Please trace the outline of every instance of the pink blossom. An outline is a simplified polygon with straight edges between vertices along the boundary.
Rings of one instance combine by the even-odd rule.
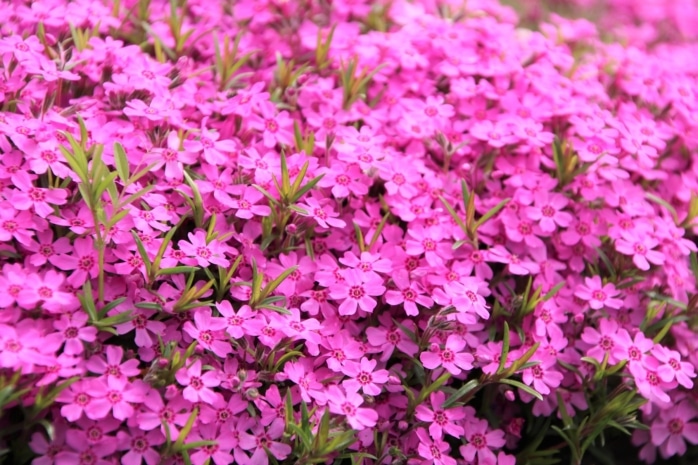
[[[322,206],[319,201],[313,198],[307,198],[304,204],[299,204],[299,207],[305,210],[305,213],[300,213],[304,216],[312,217],[322,228],[336,227],[341,229],[347,225],[344,221],[337,218],[339,215],[328,206]]]
[[[622,233],[622,239],[615,240],[616,250],[622,254],[632,256],[633,263],[641,270],[645,271],[650,269],[650,263],[657,265],[662,265],[665,260],[664,255],[660,252],[652,249],[657,246],[659,242],[647,236],[641,236],[637,237],[628,233]]]
[[[393,305],[397,305],[402,304],[407,315],[412,316],[416,316],[420,313],[416,305],[418,304],[428,308],[433,305],[434,301],[425,295],[423,290],[418,283],[410,283],[407,272],[403,271],[393,276],[393,281],[399,290],[388,290],[385,294],[385,299],[388,304]]]
[[[225,257],[225,247],[220,244],[218,240],[207,241],[205,231],[198,230],[194,233],[189,233],[188,237],[190,241],[179,241],[179,248],[188,256],[181,262],[187,265],[197,265],[203,267],[208,267],[210,263],[224,267],[229,267],[229,262]]]
[[[449,455],[450,446],[444,441],[440,439],[434,439],[428,435],[422,427],[417,430],[417,435],[419,439],[419,444],[417,450],[420,456],[426,460],[419,462],[425,465],[429,464],[442,465],[456,465],[456,460]]]
[[[424,404],[418,405],[415,411],[415,416],[418,420],[430,423],[428,431],[432,439],[442,439],[445,433],[455,437],[462,437],[464,430],[459,421],[464,419],[466,414],[462,407],[455,407],[443,410],[442,406],[446,399],[445,393],[438,391],[430,395],[430,407]]]
[[[662,456],[666,458],[676,455],[683,455],[686,451],[686,440],[692,444],[698,444],[698,422],[690,421],[695,419],[698,413],[693,405],[688,401],[684,401],[669,409],[661,412],[658,420],[654,421],[651,428],[651,440],[654,445],[659,446]]]
[[[212,403],[216,401],[219,395],[210,388],[219,386],[221,381],[218,375],[215,371],[207,371],[202,374],[202,364],[200,360],[196,360],[191,366],[182,368],[175,375],[177,382],[184,386],[183,395],[185,399],[194,402],[202,401],[203,402]]]
[[[589,302],[590,307],[597,310],[606,307],[616,309],[623,307],[623,301],[615,297],[621,293],[615,287],[613,283],[603,284],[599,276],[595,276],[590,278],[585,278],[585,285],[580,285],[575,293],[576,296]]]
[[[360,430],[373,427],[378,420],[378,416],[375,410],[369,408],[361,407],[364,401],[363,397],[359,394],[355,392],[346,392],[336,385],[332,385],[327,388],[327,393],[328,405],[331,412],[346,417],[349,424],[353,429]]]
[[[450,335],[443,348],[436,344],[432,344],[429,350],[420,354],[420,359],[425,368],[434,369],[442,367],[453,375],[459,375],[462,370],[471,370],[474,357],[468,353],[462,352],[466,345],[466,341],[461,337],[457,335]]]
[[[330,297],[335,300],[341,300],[342,302],[338,308],[340,315],[354,315],[359,307],[364,312],[372,312],[377,305],[376,301],[373,297],[382,295],[385,291],[385,287],[381,284],[381,280],[371,276],[367,276],[355,269],[348,269],[343,272],[344,282],[339,283],[332,288],[330,292]]]
[[[387,382],[389,374],[387,370],[383,369],[376,370],[377,361],[362,357],[359,363],[353,361],[347,360],[342,367],[342,372],[351,378],[343,381],[342,384],[347,391],[355,392],[360,390],[366,394],[376,396],[380,394],[381,390],[381,385]]]
[[[494,430],[488,431],[488,424],[486,420],[480,420],[475,419],[464,422],[465,437],[469,443],[460,447],[460,451],[465,460],[473,461],[477,455],[478,463],[484,465],[497,465],[497,459],[492,449],[498,449],[505,445],[504,432],[500,430]]]

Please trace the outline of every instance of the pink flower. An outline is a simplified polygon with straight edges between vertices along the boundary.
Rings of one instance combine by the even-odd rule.
[[[420,457],[426,459],[419,464],[424,465],[456,465],[457,461],[449,455],[450,445],[439,438],[437,439],[430,437],[423,428],[419,428],[416,433],[419,440],[417,448]]]
[[[377,364],[377,360],[370,360],[363,356],[359,363],[347,360],[342,367],[342,372],[351,378],[343,381],[342,384],[348,391],[356,392],[360,390],[365,394],[376,396],[381,393],[381,385],[388,381],[389,373],[386,369],[374,370]]]
[[[698,422],[694,422],[698,414],[694,405],[690,401],[686,400],[669,409],[660,412],[659,418],[652,423],[651,430],[651,440],[654,445],[659,446],[662,456],[666,458],[676,455],[684,455],[686,452],[686,440],[692,444],[698,444]]]
[[[374,277],[364,275],[359,271],[355,269],[348,269],[343,272],[344,282],[338,283],[330,290],[330,297],[334,300],[343,300],[338,309],[340,315],[351,315],[355,314],[358,308],[366,312],[372,312],[377,305],[376,301],[373,297],[382,295],[386,290],[381,280]]]
[[[269,461],[268,451],[272,454],[277,461],[282,461],[293,451],[290,445],[280,442],[284,429],[283,425],[277,424],[273,424],[266,430],[260,425],[255,426],[250,434],[246,433],[241,434],[240,439],[240,447],[246,450],[254,450],[253,454],[248,463],[253,464],[268,465]],[[223,463],[219,464],[216,465],[224,465]]]
[[[382,326],[376,327],[370,327],[366,329],[366,335],[369,343],[377,349],[381,355],[380,359],[383,363],[388,360],[396,349],[410,356],[414,356],[418,350],[418,346],[402,328],[406,328],[409,331],[416,332],[416,326],[414,322],[410,320],[404,320],[400,322],[401,328],[391,321],[390,315],[385,314],[377,317]]]
[[[226,319],[213,317],[210,309],[202,309],[194,312],[194,324],[189,321],[185,322],[181,329],[198,342],[198,345],[207,350],[222,358],[231,352],[231,346],[224,336],[223,330],[227,328]]]
[[[563,374],[555,370],[556,358],[545,354],[539,362],[532,367],[525,369],[522,374],[522,378],[523,382],[532,387],[541,394],[546,395],[550,394],[551,388],[555,388],[559,386],[563,378]]]
[[[491,146],[497,148],[505,147],[505,145],[514,143],[517,141],[517,137],[511,133],[508,123],[501,121],[494,123],[490,121],[482,121],[474,124],[470,130],[470,134],[475,138],[486,142]]]
[[[385,299],[388,304],[393,305],[397,305],[402,304],[407,315],[412,316],[416,316],[420,314],[416,304],[429,308],[434,304],[434,300],[424,295],[424,291],[418,283],[410,282],[408,277],[409,273],[405,270],[401,270],[392,277],[393,281],[399,290],[388,290],[385,294]]]
[[[27,286],[19,292],[17,299],[17,303],[24,308],[32,308],[40,302],[42,307],[46,310],[53,313],[58,313],[70,311],[74,309],[79,305],[78,301],[74,295],[63,290],[65,278],[65,274],[48,269],[43,277],[33,273],[28,276]]]
[[[111,412],[114,418],[122,421],[132,417],[135,411],[131,403],[140,403],[145,401],[146,385],[140,380],[133,384],[129,383],[127,379],[123,378],[108,377],[105,383],[99,380],[92,382],[84,391],[93,399],[85,408],[85,413],[88,418],[95,420],[99,420],[104,418]]]
[[[31,231],[36,228],[33,214],[29,211],[19,211],[14,208],[12,203],[8,202],[0,202],[0,242],[8,242],[14,239],[24,245],[30,245],[34,233]]]
[[[648,236],[637,236],[624,232],[621,239],[617,239],[615,243],[616,250],[625,255],[633,256],[633,263],[641,270],[646,271],[650,269],[650,263],[657,265],[663,264],[665,260],[664,254],[658,251],[652,249],[660,244],[658,241]]]
[[[293,124],[288,112],[282,111],[277,114],[274,105],[270,102],[264,102],[259,105],[261,116],[253,114],[248,118],[248,123],[250,128],[261,132],[264,145],[269,148],[273,148],[277,143],[286,144],[290,144],[293,138],[291,130]]]
[[[448,336],[448,338],[443,348],[436,344],[431,344],[429,351],[425,351],[420,354],[420,359],[425,368],[430,369],[434,369],[442,367],[455,376],[460,374],[462,370],[471,370],[474,357],[469,353],[462,352],[466,345],[466,340],[456,334]]]
[[[36,187],[32,184],[32,179],[28,173],[24,171],[19,171],[12,176],[12,182],[17,189],[13,191],[11,200],[14,207],[20,211],[27,210],[33,207],[36,214],[44,218],[55,212],[51,205],[62,205],[66,203],[67,193],[66,189],[54,188],[49,189]]]
[[[429,433],[431,438],[439,440],[443,438],[444,433],[448,434],[454,437],[462,437],[464,431],[463,427],[456,423],[465,418],[465,410],[461,407],[455,407],[443,410],[442,406],[446,399],[445,393],[438,391],[430,395],[430,402],[431,408],[424,404],[421,404],[416,407],[415,416],[418,420],[430,423],[429,428]]]
[[[595,359],[601,364],[607,355],[608,357],[608,364],[614,364],[619,361],[614,354],[616,346],[616,337],[618,329],[618,325],[614,320],[610,320],[603,318],[598,323],[599,329],[589,326],[585,327],[581,336],[582,341],[591,346],[587,351],[586,355]]]
[[[154,170],[165,167],[165,177],[168,179],[183,179],[183,166],[190,165],[196,162],[197,158],[196,154],[191,151],[180,149],[180,135],[175,131],[171,131],[167,136],[167,148],[154,148],[149,156],[146,156],[144,161],[152,163],[157,163],[153,167]]]
[[[222,203],[236,210],[235,215],[236,217],[246,219],[251,219],[255,216],[261,216],[263,217],[271,215],[271,208],[266,205],[256,205],[259,201],[263,199],[264,195],[256,189],[251,187],[245,187],[243,192],[239,199],[231,199],[228,201]],[[222,195],[227,197],[227,193]]]
[[[144,460],[147,465],[158,465],[161,460],[161,456],[158,451],[158,447],[165,442],[166,438],[160,431],[156,430],[148,432],[139,431],[138,429],[132,428],[131,434],[121,431],[117,434],[120,444],[118,449],[126,451],[121,459],[122,465],[141,465]]]
[[[67,420],[71,422],[77,421],[83,414],[85,410],[91,403],[93,399],[91,395],[87,393],[93,383],[98,382],[93,379],[80,380],[72,384],[66,389],[62,391],[56,398],[56,402],[64,404],[60,409],[61,415]],[[103,384],[99,383],[101,388],[105,388]]]
[[[526,213],[530,219],[538,222],[542,231],[549,233],[555,231],[558,226],[563,227],[569,226],[573,219],[572,215],[561,210],[568,204],[568,200],[565,196],[558,194],[540,193],[535,196],[535,201],[534,206],[526,207]]]
[[[687,389],[691,389],[694,384],[692,380],[696,375],[694,366],[690,363],[682,361],[679,352],[668,349],[661,345],[655,344],[650,353],[661,363],[657,369],[657,373],[661,380],[668,383],[676,380],[679,384]]]
[[[242,305],[237,312],[233,308],[230,302],[225,300],[216,304],[216,307],[219,313],[224,317],[227,324],[226,331],[229,336],[235,339],[241,339],[245,334],[245,326],[246,321],[255,317],[255,314],[248,305]]]
[[[301,215],[313,218],[322,228],[327,228],[332,227],[342,228],[347,225],[344,221],[337,218],[339,215],[328,206],[322,206],[319,201],[311,197],[306,199],[306,204],[299,204],[299,207],[307,213],[300,213]]]
[[[149,347],[154,344],[150,334],[161,335],[165,330],[166,326],[163,322],[155,320],[151,318],[155,313],[154,311],[142,309],[138,309],[132,313],[130,321],[116,326],[115,328],[118,334],[122,335],[134,330],[136,331],[135,338],[136,345],[140,347]]]
[[[641,331],[637,331],[633,338],[626,329],[621,328],[615,337],[615,346],[613,350],[614,357],[618,360],[627,360],[630,365],[637,364],[642,364],[645,359],[645,356],[655,345],[653,341],[645,336]]]
[[[406,240],[406,249],[407,255],[416,256],[423,254],[430,266],[436,267],[443,265],[444,261],[452,258],[452,250],[450,244],[443,242],[444,237],[443,230],[435,227],[427,228],[421,226],[408,229],[407,233],[410,238]]]
[[[191,460],[192,464],[201,465],[208,463],[212,463],[216,465],[228,465],[235,462],[235,458],[230,452],[237,446],[239,441],[224,428],[219,428],[214,424],[200,425],[192,435],[192,442],[205,441],[212,441],[216,445],[208,445],[197,448],[197,450],[191,454]]]
[[[488,319],[490,315],[488,309],[485,299],[479,292],[481,291],[473,278],[467,278],[460,282],[445,283],[443,294],[451,296],[451,303],[459,312],[456,316],[457,319],[467,324],[472,322],[471,317],[462,317],[461,315],[476,313],[481,319]],[[438,292],[441,296],[441,291],[437,288],[434,295]]]
[[[508,264],[508,269],[512,274],[519,275],[537,274],[540,270],[540,266],[532,261],[518,256],[518,255],[509,253],[503,246],[495,246],[489,250],[489,260],[495,262]]]
[[[607,308],[620,309],[623,305],[623,301],[614,297],[621,293],[616,289],[613,283],[603,284],[599,276],[594,276],[585,278],[585,285],[579,285],[575,294],[579,298],[589,302],[589,306],[593,309],[598,310],[607,307]]]
[[[296,384],[300,390],[301,398],[308,403],[314,401],[324,402],[326,395],[323,385],[319,382],[316,374],[313,369],[313,360],[305,357],[296,362],[287,362],[284,366],[284,372],[288,377],[288,379]]]
[[[378,419],[378,414],[374,409],[360,407],[364,401],[363,397],[359,394],[355,392],[344,392],[341,388],[336,385],[332,385],[327,388],[327,396],[330,412],[346,417],[347,421],[352,429],[361,430],[368,428],[372,428],[376,423]]]
[[[477,456],[478,464],[483,465],[497,465],[497,459],[492,449],[498,449],[504,446],[506,442],[503,431],[499,430],[493,430],[488,432],[488,424],[486,420],[480,420],[474,419],[464,423],[465,434],[464,435],[468,443],[459,449],[463,457],[466,461],[473,462]]]
[[[59,320],[54,323],[54,328],[62,333],[65,340],[65,345],[64,350],[67,355],[79,355],[84,351],[84,347],[82,341],[89,342],[94,342],[97,336],[97,329],[92,326],[86,326],[88,319],[88,315],[81,310],[70,315],[65,314],[61,316]]]
[[[198,359],[189,367],[180,368],[175,375],[177,382],[183,386],[186,386],[183,391],[183,397],[191,402],[203,402],[212,403],[218,400],[219,394],[215,393],[211,388],[219,386],[221,382],[219,375],[214,371],[207,371],[202,374],[202,362]]]
[[[230,265],[229,261],[225,258],[225,252],[226,248],[218,241],[214,240],[207,242],[206,237],[206,232],[199,230],[194,233],[188,233],[189,241],[181,240],[178,244],[180,249],[189,257],[181,260],[186,265],[193,266],[197,265],[203,268],[208,267],[211,263],[226,268]]]
[[[675,381],[668,383],[662,381],[657,372],[658,366],[658,362],[652,357],[648,357],[644,363],[632,363],[628,365],[629,370],[632,375],[639,394],[649,400],[662,406],[669,406],[671,399],[667,392],[679,385]]]
[[[96,252],[92,238],[85,237],[76,239],[74,243],[74,254],[69,256],[65,255],[60,256],[60,259],[56,266],[63,270],[74,270],[67,280],[70,285],[74,287],[81,287],[88,278],[96,278],[99,273],[99,265]]]
[[[124,352],[122,348],[114,345],[108,345],[105,350],[106,352],[106,360],[100,356],[96,355],[90,358],[87,362],[86,367],[93,373],[103,374],[108,377],[123,378],[132,377],[137,375],[141,372],[138,368],[139,362],[137,359],[132,359],[122,362]]]

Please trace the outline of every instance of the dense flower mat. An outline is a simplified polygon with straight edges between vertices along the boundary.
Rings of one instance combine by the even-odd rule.
[[[566,1],[564,12],[597,14],[598,23],[548,14],[537,1],[519,13],[494,1],[239,0],[5,1],[0,4],[0,452],[5,464],[295,464],[332,463],[530,465],[599,463],[628,464],[637,457],[651,464],[673,456],[697,457],[698,399],[694,390],[698,319],[696,229],[698,213],[698,46],[698,6],[693,1]]]

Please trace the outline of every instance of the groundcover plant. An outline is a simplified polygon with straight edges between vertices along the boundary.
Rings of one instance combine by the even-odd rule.
[[[322,464],[552,465],[557,464],[697,463],[698,397],[694,389],[698,323],[696,236],[698,211],[698,7],[694,1],[568,1],[553,15],[545,2],[510,2],[520,10],[489,0],[114,0],[1,1],[0,7],[0,462],[13,465]]]

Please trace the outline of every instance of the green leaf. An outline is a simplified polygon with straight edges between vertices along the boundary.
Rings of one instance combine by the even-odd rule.
[[[508,358],[510,347],[510,331],[508,323],[505,320],[504,324],[503,337],[503,342],[502,351],[500,355],[500,359],[496,373],[501,375],[504,371],[504,369]]]
[[[561,282],[557,284],[552,288],[552,289],[543,296],[542,301],[545,302],[549,300],[557,294],[562,287],[564,287],[565,283],[566,282]]]
[[[91,322],[94,322],[99,320],[98,312],[95,305],[95,301],[90,281],[88,279],[83,286],[83,292],[78,297],[79,301],[81,302],[82,306],[87,312]]]
[[[143,244],[140,238],[136,232],[132,230],[131,233],[135,243],[136,243],[137,249],[144,263],[145,269],[149,276],[152,264]]]
[[[451,378],[451,374],[448,372],[443,373],[443,374],[427,387],[422,390],[416,400],[416,405],[419,405],[426,399],[434,392],[436,391],[442,386]]]
[[[291,315],[291,313],[288,309],[281,307],[273,305],[266,305],[262,304],[258,307],[261,309],[266,309],[274,311],[278,313],[287,315]]]
[[[150,164],[142,169],[133,174],[124,185],[125,188],[137,182],[144,176],[150,172],[157,164],[157,162]]]
[[[269,200],[272,205],[274,205],[278,204],[278,202],[269,192],[259,185],[253,184],[252,187],[259,191],[261,193]]]
[[[469,381],[454,393],[442,404],[442,408],[445,409],[449,408],[459,402],[459,398],[460,399],[475,389],[480,385],[478,379],[474,379]]]
[[[278,287],[287,277],[298,269],[298,266],[292,266],[281,273],[280,275],[270,282],[265,287],[261,292],[260,296],[260,300],[263,300],[267,297],[278,288]]]
[[[365,252],[366,250],[363,233],[360,228],[358,224],[354,222],[353,224],[357,242],[358,246],[359,246],[360,252]]]
[[[375,231],[368,246],[369,251],[372,247],[373,247],[379,238],[385,226],[390,215],[390,212],[386,212],[388,213],[385,213]]]
[[[607,255],[599,248],[596,247],[594,248],[602,262],[603,262],[609,272],[611,276],[612,280],[616,280],[617,275],[616,271]]]
[[[443,196],[439,196],[439,199],[453,219],[454,219],[460,228],[467,234],[468,230],[464,222],[463,221],[448,201]]]
[[[121,181],[125,183],[128,179],[130,174],[129,169],[129,165],[127,156],[123,147],[119,142],[115,142],[113,147],[115,164],[117,172]]]
[[[674,207],[667,202],[663,199],[649,192],[646,192],[645,195],[647,199],[667,209],[667,210],[671,215],[674,222],[677,226],[680,223],[678,219],[678,215]]]
[[[297,191],[291,199],[291,203],[295,203],[309,191],[315,187],[320,180],[324,177],[324,172],[310,181]]]
[[[120,298],[116,299],[103,307],[102,308],[98,313],[99,317],[101,318],[126,300],[125,296]]]
[[[475,224],[476,228],[480,226],[490,219],[500,211],[512,200],[508,198],[503,200],[494,207],[484,214],[481,218],[477,220]]]
[[[536,391],[532,388],[524,384],[519,381],[511,379],[500,379],[499,383],[507,384],[520,389],[524,391],[542,401],[543,399],[542,395]]]
[[[181,451],[184,441],[189,434],[193,428],[197,418],[198,414],[198,407],[194,407],[185,425],[182,429],[174,445],[174,451]]]
[[[102,319],[94,323],[94,325],[101,328],[113,326],[125,323],[132,320],[131,311],[126,311],[113,316]]]
[[[199,268],[191,266],[179,266],[175,267],[166,268],[162,269],[157,272],[157,275],[173,275],[178,274],[195,272],[199,270]]]
[[[122,201],[121,200],[120,207],[132,204],[137,200],[151,191],[156,187],[151,184],[136,192],[130,195]]]

